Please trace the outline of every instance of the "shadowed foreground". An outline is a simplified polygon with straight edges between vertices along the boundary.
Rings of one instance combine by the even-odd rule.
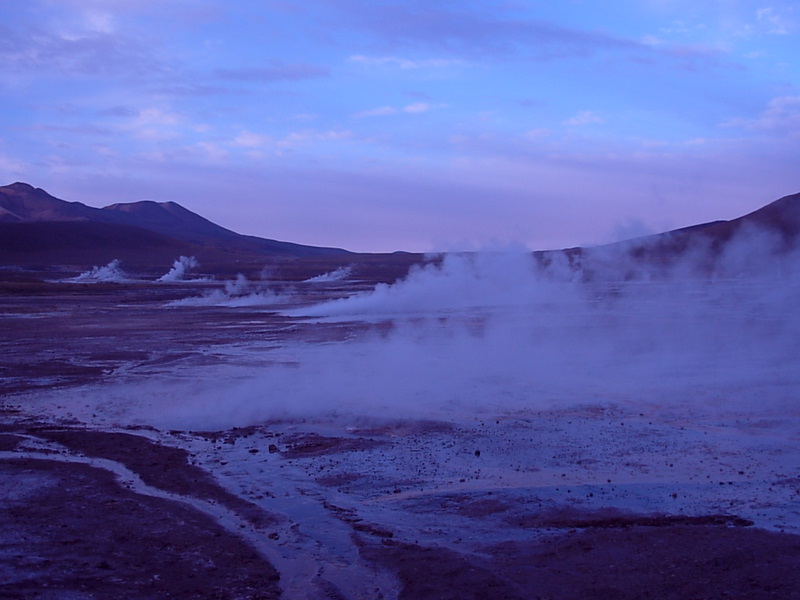
[[[158,490],[180,489],[186,497],[196,496],[220,505],[230,505],[251,522],[258,521],[265,539],[279,539],[277,519],[252,517],[257,507],[214,484],[208,474],[187,462],[184,452],[149,442],[138,436],[65,429],[54,431],[22,430],[0,436],[0,475],[4,481],[0,527],[3,554],[0,590],[2,598],[154,598],[265,599],[282,597],[278,572],[249,543],[208,516],[179,501],[136,493],[104,469],[64,461],[65,456],[37,459],[12,456],[22,442],[35,434],[57,439],[68,448],[80,447],[84,457],[114,457]],[[538,598],[583,599],[800,598],[800,537],[751,528],[747,521],[733,517],[640,517],[607,511],[591,513],[570,509],[544,512],[517,524],[535,537],[485,544],[475,539],[460,552],[452,548],[399,541],[385,524],[367,523],[329,502],[328,513],[349,526],[362,561],[397,578],[395,591],[399,599]],[[517,512],[500,494],[496,501],[476,500],[466,493],[435,499],[444,514],[454,510],[462,515],[464,536],[476,522]],[[352,598],[327,580],[308,589],[308,597]],[[385,590],[372,589],[367,597],[385,597]],[[293,460],[306,460],[301,442]],[[325,457],[323,445],[316,443],[314,456]],[[195,491],[185,488],[191,477],[199,482]],[[334,454],[342,449],[331,442],[328,447]]]
[[[752,367],[752,385],[724,362],[716,380],[704,368],[657,396],[653,388],[668,379],[647,373],[642,386],[613,388],[601,397],[593,386],[580,387],[579,402],[538,404],[532,401],[557,392],[532,390],[531,379],[509,388],[502,369],[479,371],[480,379],[467,380],[460,347],[440,333],[447,317],[430,320],[431,343],[398,344],[395,323],[365,320],[317,321],[280,311],[355,293],[372,285],[361,280],[315,283],[299,281],[291,295],[252,294],[262,305],[235,305],[208,295],[223,282],[192,282],[166,286],[148,283],[83,285],[11,282],[0,297],[0,374],[0,598],[27,599],[373,599],[723,600],[800,599],[800,480],[794,355]],[[448,350],[459,391],[468,388],[476,400],[459,408],[427,406],[440,399],[424,386],[407,394],[422,399],[417,413],[390,414],[360,403],[349,413],[329,398],[383,398],[444,355]],[[779,311],[773,320],[758,306],[767,337],[746,318],[743,339],[759,353],[775,342],[787,321]],[[288,406],[307,385],[333,408],[308,404],[306,415],[269,416],[268,406]],[[675,389],[694,399],[740,396],[747,404],[705,411],[702,402],[670,405]],[[465,321],[471,336],[453,339],[482,349],[494,347],[470,312]],[[396,378],[369,380],[374,351],[385,353]],[[527,404],[485,409],[480,401],[510,391],[523,395]],[[587,340],[620,339],[583,327],[570,350]],[[327,354],[336,377],[325,379],[316,369]],[[645,366],[658,366],[677,353],[669,346]],[[642,344],[620,355],[631,363],[649,347]],[[534,350],[512,335],[502,348]],[[439,363],[423,383],[435,382],[448,363]],[[647,300],[660,289],[651,285],[635,292]],[[342,369],[353,366],[357,379],[338,379]],[[740,348],[723,337],[718,349]],[[527,373],[532,363],[521,363],[514,375]],[[668,318],[656,332],[673,332]],[[569,320],[581,313],[565,304]],[[656,337],[630,338],[656,344]]]

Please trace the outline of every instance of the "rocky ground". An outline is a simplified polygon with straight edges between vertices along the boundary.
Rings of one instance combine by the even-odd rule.
[[[124,419],[124,413],[103,403],[104,381],[124,377],[134,402],[138,383],[157,380],[179,365],[216,364],[231,359],[230,345],[242,342],[278,345],[289,339],[325,343],[353,336],[355,325],[310,323],[255,308],[196,306],[164,317],[164,303],[187,294],[186,289],[136,284],[81,288],[51,288],[3,294],[0,342],[3,389],[0,417],[0,598],[242,598],[358,598],[723,599],[800,598],[800,459],[798,414],[781,418],[697,417],[606,404],[523,412],[426,418],[333,416],[270,420],[223,429],[169,428]],[[59,401],[89,389],[93,391],[85,406]]]

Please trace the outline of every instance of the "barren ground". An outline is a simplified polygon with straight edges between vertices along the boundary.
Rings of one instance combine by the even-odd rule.
[[[320,343],[347,339],[365,325],[313,323],[257,308],[189,307],[165,313],[164,302],[188,294],[187,288],[138,284],[83,286],[38,286],[32,291],[5,288],[0,300],[0,364],[3,396],[0,402],[0,598],[242,598],[354,598],[727,599],[800,598],[800,481],[797,415],[787,415],[785,420],[688,420],[675,415],[653,415],[623,407],[595,406],[504,415],[422,419],[337,417],[275,420],[216,430],[162,428],[135,422],[97,400],[92,405],[60,404],[58,399],[86,389],[102,391],[104,382],[124,377],[134,403],[138,383],[157,381],[177,367],[218,365],[242,357],[229,348],[249,343],[272,347],[288,342]],[[343,291],[332,285],[324,293],[336,295]]]

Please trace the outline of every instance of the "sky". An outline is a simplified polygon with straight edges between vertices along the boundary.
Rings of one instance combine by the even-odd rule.
[[[540,249],[597,244],[745,214],[800,188],[800,5],[791,0],[479,0],[3,0],[0,4],[0,185],[22,180],[63,199],[98,206],[142,200],[174,201],[233,231],[274,239],[369,252],[455,250],[521,246]]]

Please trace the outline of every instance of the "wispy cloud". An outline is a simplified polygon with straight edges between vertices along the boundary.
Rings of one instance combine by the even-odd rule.
[[[1,154],[0,155],[0,174],[2,174],[8,179],[9,177],[16,176],[24,172],[28,169],[28,165],[14,158]]]
[[[362,111],[354,115],[354,116],[358,118],[371,117],[384,116],[397,114],[400,111],[396,108],[391,106],[382,106],[372,109]]]
[[[332,129],[323,131],[315,130],[307,130],[296,132],[292,132],[276,143],[280,146],[294,146],[311,143],[322,142],[333,142],[350,140],[354,138],[354,132],[342,129]]]
[[[136,138],[152,141],[161,141],[181,137],[182,129],[186,124],[186,117],[166,108],[148,107],[140,110],[136,116],[127,123],[123,128]]]
[[[242,68],[224,68],[216,69],[213,74],[217,78],[229,81],[269,82],[284,81],[292,81],[326,77],[330,76],[330,70],[320,66],[304,64],[286,64],[278,62],[274,62],[267,66]]]
[[[605,122],[605,119],[598,115],[595,111],[588,110],[584,110],[579,112],[575,115],[565,120],[564,124],[568,126],[578,127],[595,124],[601,124]]]
[[[129,106],[119,105],[114,105],[98,110],[97,114],[102,117],[135,117],[139,112]]]
[[[357,113],[353,116],[357,118],[387,116],[401,114],[419,114],[442,108],[449,106],[445,103],[438,103],[418,102],[399,107],[387,106],[383,106]]]
[[[735,127],[753,131],[768,132],[780,135],[800,136],[800,96],[785,96],[772,99],[760,115],[754,118],[734,118],[723,123],[723,127]]]
[[[540,140],[547,137],[551,134],[551,130],[544,128],[537,128],[526,131],[523,135],[523,137],[529,140]]]
[[[224,163],[229,155],[229,151],[217,143],[208,141],[200,141],[195,144],[195,148],[203,155],[203,158],[211,162],[218,163]]]
[[[73,135],[86,136],[110,136],[115,134],[114,130],[108,128],[90,124],[70,125],[44,124],[33,125],[32,128],[39,131],[62,133]]]
[[[41,29],[28,29],[16,30],[0,25],[0,72],[15,73],[35,77],[38,73],[57,74],[61,76],[75,75],[84,76],[101,76],[123,79],[146,76],[152,78],[169,70],[166,64],[151,53],[149,48],[135,39],[99,32],[79,37],[69,38]]]
[[[442,2],[431,3],[416,0],[400,3],[377,3],[365,0],[345,0],[336,4],[339,10],[347,13],[349,20],[361,28],[379,36],[382,45],[393,48],[405,48],[424,47],[439,50],[438,54],[446,59],[469,57],[484,61],[487,56],[505,55],[517,53],[524,47],[542,56],[557,54],[581,54],[592,48],[628,48],[636,44],[606,34],[568,29],[543,20],[513,18],[505,8],[496,4],[484,7],[473,4]]]
[[[417,114],[421,113],[428,112],[437,108],[442,108],[448,106],[445,104],[432,104],[424,102],[420,102],[416,103],[410,104],[403,107],[403,112],[413,114]]]
[[[348,58],[348,61],[370,66],[390,67],[408,70],[411,69],[421,69],[430,68],[437,69],[463,65],[464,61],[457,59],[444,59],[440,58],[418,59],[411,59],[392,56],[376,56],[354,55]]]
[[[763,7],[756,11],[757,22],[765,29],[767,33],[779,35],[786,35],[790,33],[792,26],[785,16],[781,14],[773,7]]]
[[[233,145],[248,148],[256,148],[262,146],[271,140],[271,137],[254,133],[250,131],[242,131],[232,142]]]
[[[350,26],[373,37],[372,46],[389,52],[375,55],[353,54],[350,59],[363,64],[413,68],[482,64],[519,59],[542,62],[575,59],[608,59],[660,65],[664,68],[697,71],[730,68],[722,48],[701,41],[676,43],[642,32],[612,33],[607,27],[571,27],[563,23],[535,17],[538,11],[523,11],[517,3],[472,3],[407,1],[400,3],[378,3],[365,0],[337,0],[335,6]],[[409,54],[435,55],[435,58],[423,59],[407,58]]]

